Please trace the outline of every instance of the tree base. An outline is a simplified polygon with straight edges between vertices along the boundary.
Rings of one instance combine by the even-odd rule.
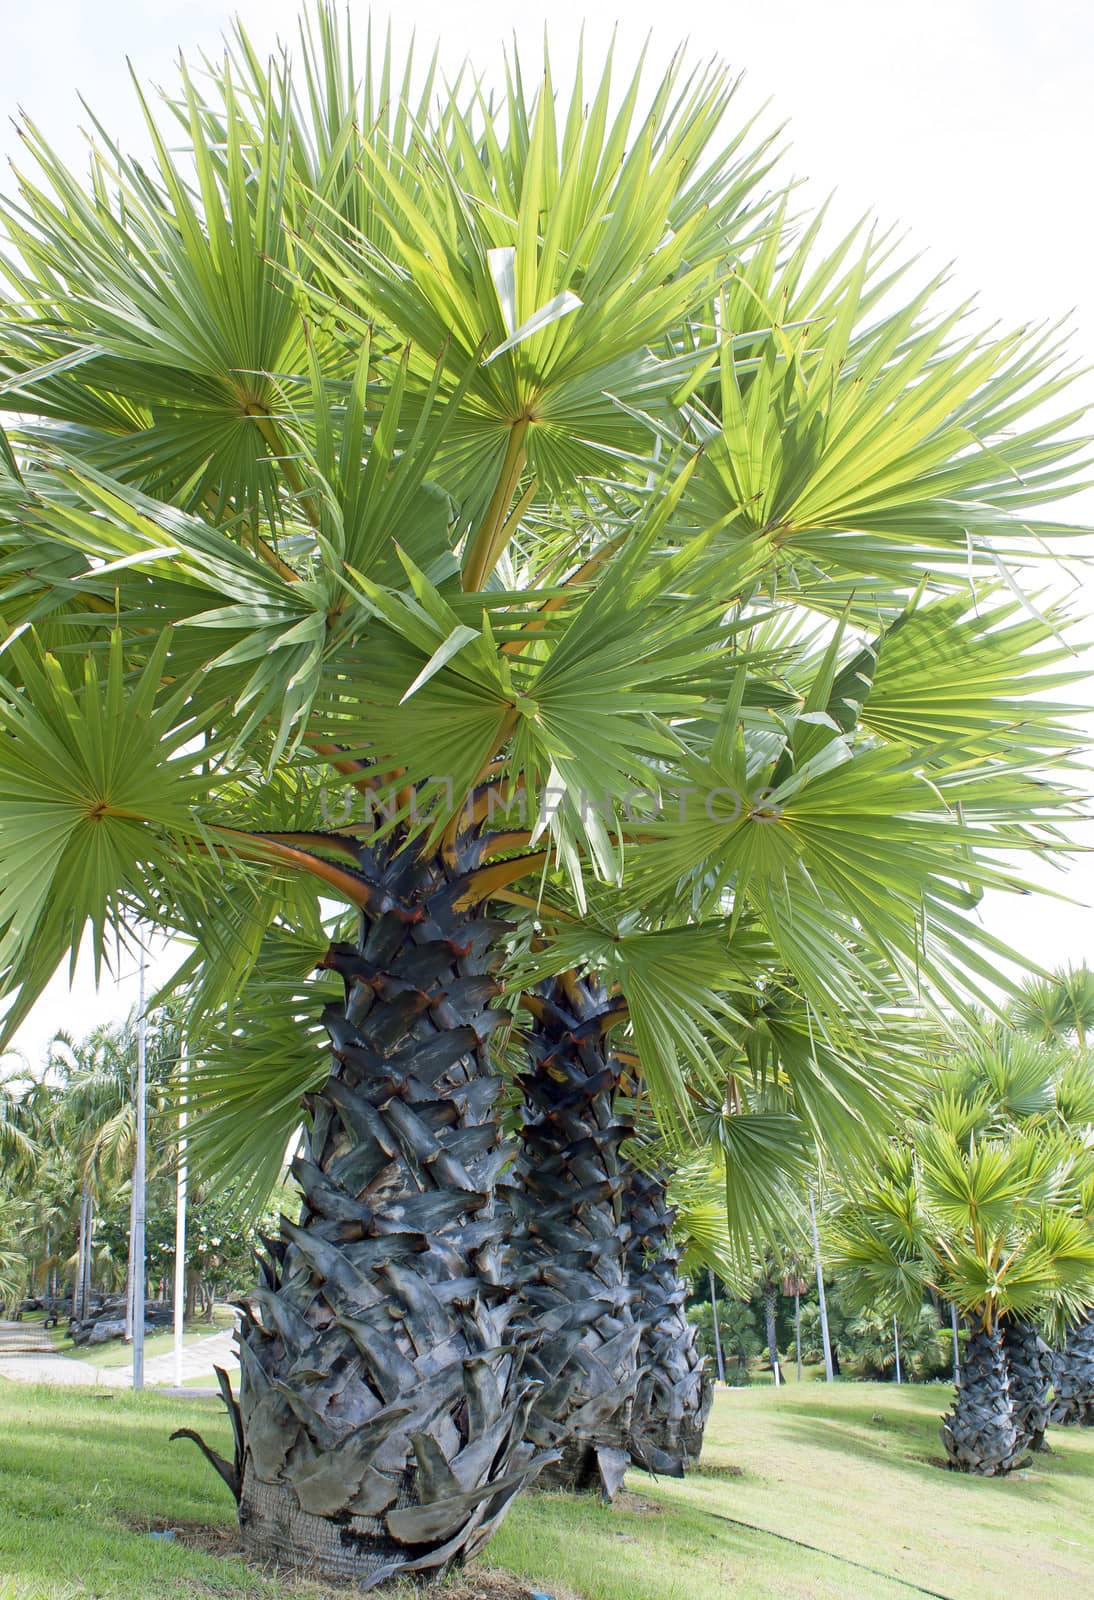
[[[413,1517],[422,1507],[414,1468],[405,1470],[394,1501],[381,1517],[347,1513],[327,1518],[304,1510],[289,1485],[261,1480],[250,1470],[244,1473],[238,1516],[244,1550],[253,1559],[302,1569],[318,1578],[351,1581],[364,1592],[403,1574],[427,1573],[431,1583],[442,1579],[449,1569],[477,1555],[492,1538],[518,1492],[529,1481],[527,1470],[497,1484],[494,1492],[468,1496],[467,1520],[446,1543],[429,1542],[415,1547],[392,1537],[386,1519],[401,1513]]]
[[[689,1380],[680,1386],[680,1390],[656,1407],[643,1405],[645,1397],[641,1388],[635,1408],[628,1445],[631,1458],[636,1465],[656,1475],[682,1478],[699,1460],[706,1426],[713,1400],[713,1387],[704,1370],[689,1375]]]
[[[624,1450],[607,1446],[598,1446],[580,1439],[572,1438],[562,1446],[558,1460],[548,1464],[539,1474],[538,1487],[574,1493],[599,1492],[606,1502],[612,1501],[622,1487],[628,1459]]]
[[[251,1558],[307,1570],[319,1577],[353,1581],[368,1589],[370,1580],[382,1581],[380,1574],[405,1558],[407,1551],[391,1539],[381,1518],[347,1514],[337,1522],[302,1510],[291,1488],[283,1484],[263,1482],[250,1473],[245,1480],[239,1508],[239,1522],[244,1549]],[[400,1507],[416,1504],[411,1482],[406,1484],[395,1503]]]

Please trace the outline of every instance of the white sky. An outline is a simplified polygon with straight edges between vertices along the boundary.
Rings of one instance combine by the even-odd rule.
[[[849,218],[870,210],[907,228],[910,248],[927,250],[934,266],[954,260],[957,289],[978,294],[988,319],[1017,324],[1076,313],[1075,352],[1086,364],[1094,362],[1094,214],[1089,177],[1094,159],[1094,7],[1074,0],[825,0],[766,0],[761,4],[691,2],[676,24],[661,0],[628,0],[619,28],[619,63],[629,65],[648,30],[653,34],[652,60],[659,63],[679,42],[677,27],[689,24],[694,55],[718,54],[748,73],[740,104],[750,111],[770,99],[772,121],[789,120],[793,171],[813,179],[813,199],[837,188],[839,212]],[[214,0],[35,0],[7,8],[0,71],[0,153],[12,155],[19,142],[6,117],[23,107],[67,160],[81,162],[79,91],[122,140],[140,142],[140,123],[124,58],[143,82],[170,84],[176,51],[214,53],[231,8]],[[440,37],[443,59],[454,65],[469,48],[479,68],[494,75],[514,26],[523,50],[534,57],[548,13],[512,3],[402,0],[395,31],[398,44],[416,27],[421,45]],[[1082,904],[1068,907],[1046,899],[995,897],[985,916],[994,932],[1045,965],[1084,959],[1094,943],[1094,867],[1081,861],[1057,885]],[[96,994],[89,974],[81,971],[72,991],[58,978],[23,1028],[18,1043],[33,1061],[57,1026],[81,1033],[98,1021],[125,1012],[136,999],[135,975]],[[590,68],[602,58],[614,15],[558,0],[548,12],[553,61],[561,81],[583,20]],[[295,32],[296,0],[242,0],[237,9],[258,47]],[[1094,496],[1069,510],[1094,522]],[[349,7],[364,28],[367,5]],[[1094,614],[1094,582],[1084,608]]]

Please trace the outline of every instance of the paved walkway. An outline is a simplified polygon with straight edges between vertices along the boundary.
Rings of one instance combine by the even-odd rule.
[[[0,1322],[0,1378],[29,1383],[129,1388],[132,1382],[131,1365],[119,1367],[97,1367],[93,1358],[85,1360],[58,1353],[44,1329],[12,1322]],[[224,1367],[234,1379],[238,1369],[233,1330],[222,1330],[184,1346],[182,1358],[182,1381],[211,1375],[214,1366]],[[176,1384],[175,1354],[169,1353],[145,1360],[145,1384],[150,1387],[171,1386]]]
[[[181,1380],[184,1385],[191,1378],[211,1375],[215,1366],[224,1367],[233,1378],[238,1368],[233,1329],[223,1330],[183,1346]],[[145,1384],[149,1386],[172,1385],[177,1382],[174,1352],[146,1359],[144,1371]],[[100,1380],[111,1385],[129,1387],[131,1383],[131,1366],[100,1369]]]
[[[48,1332],[39,1324],[10,1321],[0,1321],[0,1356],[29,1353],[52,1352],[54,1347]]]
[[[96,1369],[81,1361],[55,1353],[50,1355],[0,1356],[0,1378],[25,1383],[70,1386],[74,1385],[104,1387],[104,1377]]]

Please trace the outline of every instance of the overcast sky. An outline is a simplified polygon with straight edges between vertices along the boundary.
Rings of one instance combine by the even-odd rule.
[[[835,188],[842,213],[849,217],[869,210],[908,229],[909,248],[926,251],[935,266],[954,261],[957,288],[978,295],[986,315],[1010,325],[1075,314],[1075,355],[1094,364],[1094,222],[1090,175],[1094,157],[1094,8],[1073,0],[924,0],[897,5],[879,0],[769,0],[680,7],[678,25],[662,2],[631,0],[620,14],[619,57],[629,65],[648,31],[653,35],[653,61],[661,61],[680,41],[677,28],[688,24],[693,53],[721,55],[747,74],[739,105],[750,112],[770,100],[770,123],[787,121],[793,171],[812,180],[815,199]],[[22,107],[70,162],[81,163],[79,93],[108,127],[127,142],[142,137],[125,57],[143,83],[170,84],[177,51],[213,53],[233,8],[206,0],[31,1],[7,8],[0,71],[0,145],[11,156],[19,143],[8,119]],[[441,42],[443,59],[454,65],[469,48],[479,69],[493,74],[514,28],[523,50],[536,53],[547,15],[556,75],[568,65],[583,20],[589,63],[600,61],[614,15],[557,0],[548,13],[522,5],[404,0],[394,29],[401,44],[416,27],[420,43]],[[1032,899],[994,899],[986,914],[995,932],[1046,965],[1094,956],[1094,867],[1081,862],[1057,885],[1082,903],[1074,908]],[[89,976],[81,973],[72,994],[59,978],[40,1003],[18,1041],[33,1061],[58,1025],[78,1032],[134,1003],[135,981],[95,993]],[[243,0],[237,9],[256,45],[265,48],[294,33],[298,6],[285,0]],[[363,29],[368,6],[350,7]],[[1087,497],[1082,514],[1094,522],[1094,503]],[[1083,608],[1094,613],[1094,585]]]

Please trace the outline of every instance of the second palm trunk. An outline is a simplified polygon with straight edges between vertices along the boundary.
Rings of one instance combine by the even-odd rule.
[[[616,1116],[614,1104],[623,1069],[610,1053],[605,1037],[619,1010],[594,983],[567,975],[524,997],[536,1021],[527,1041],[532,1068],[521,1080],[526,1105],[516,1174],[520,1188],[521,1226],[517,1240],[521,1294],[520,1330],[531,1346],[526,1369],[544,1384],[531,1417],[531,1439],[561,1452],[539,1481],[571,1489],[600,1488],[608,1499],[619,1489],[626,1468],[640,1329],[634,1317],[626,1263],[627,1229],[622,1207],[623,1165],[618,1151],[631,1126]]]
[[[1035,1451],[1046,1450],[1045,1434],[1049,1419],[1048,1378],[1045,1360],[1049,1354],[1047,1347],[1032,1327],[1020,1321],[1007,1319],[1002,1328],[1014,1411],[1014,1418],[1020,1445]]]
[[[638,1358],[639,1376],[628,1443],[632,1461],[654,1472],[679,1477],[698,1460],[713,1394],[697,1344],[697,1331],[685,1316],[686,1286],[679,1272],[680,1254],[673,1241],[674,1214],[669,1202],[665,1177],[628,1168],[624,1196],[629,1232],[626,1269],[634,1296],[634,1314],[642,1332]]]
[[[1051,1422],[1066,1425],[1094,1426],[1094,1312],[1072,1330],[1064,1344],[1050,1359],[1054,1396],[1051,1413]]]

